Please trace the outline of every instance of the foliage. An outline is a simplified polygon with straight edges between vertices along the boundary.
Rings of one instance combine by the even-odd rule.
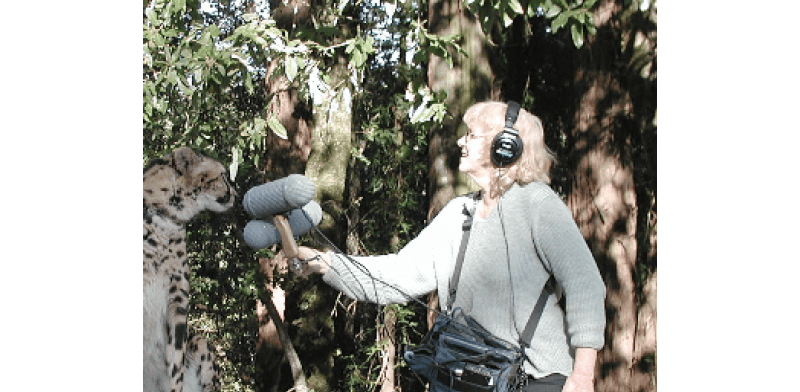
[[[327,37],[342,34],[333,26],[315,33],[299,32],[296,37],[277,27],[275,21],[241,9],[232,15],[234,29],[226,34],[215,24],[203,23],[207,15],[199,10],[200,0],[177,1],[155,0],[144,12],[143,35],[144,42],[143,83],[144,155],[146,160],[179,146],[191,146],[203,151],[210,151],[221,157],[230,157],[232,175],[238,172],[240,165],[252,169],[257,168],[266,148],[265,140],[268,129],[284,139],[287,131],[275,117],[263,118],[264,109],[269,100],[264,91],[264,80],[282,74],[308,98],[329,91],[323,59],[336,55],[336,46],[326,46]],[[371,37],[358,37],[346,42],[349,61],[356,70],[362,68],[367,54],[371,53]],[[266,66],[271,60],[281,65],[268,74]]]
[[[256,170],[266,148],[265,141],[267,129],[284,138],[287,132],[274,116],[263,119],[263,110],[270,99],[264,92],[264,80],[283,74],[302,93],[304,99],[318,101],[322,95],[336,93],[328,82],[326,65],[331,58],[345,57],[353,73],[363,72],[369,57],[375,53],[373,36],[360,34],[339,44],[331,44],[332,39],[344,35],[335,24],[341,16],[330,13],[344,8],[326,8],[320,19],[331,20],[334,24],[316,29],[298,29],[292,33],[277,27],[275,21],[244,10],[233,11],[228,25],[236,27],[226,34],[217,24],[204,23],[216,15],[200,12],[200,0],[155,0],[145,9],[143,28],[143,109],[144,161],[149,160],[179,146],[192,146],[220,157],[228,157],[234,178],[241,165]],[[415,62],[421,62],[431,54],[448,57],[447,47],[457,47],[457,37],[438,37],[428,34],[420,23],[414,22],[414,33],[425,38],[415,49]],[[412,85],[412,91],[418,101],[428,94],[418,78]],[[272,61],[280,65],[268,75],[265,65]],[[340,50],[344,46],[344,56]]]
[[[169,1],[157,0],[146,9],[143,26],[144,50],[143,79],[143,107],[144,159],[149,160],[179,146],[190,146],[219,157],[233,156],[235,147],[242,145],[248,148],[236,154],[235,160],[229,159],[232,170],[244,156],[250,157],[263,149],[264,129],[258,127],[253,118],[263,109],[263,94],[253,88],[253,74],[239,55],[239,51],[221,36],[220,29],[214,25],[203,25],[198,1]]]
[[[242,380],[253,379],[256,370],[253,355],[257,340],[258,324],[254,311],[260,293],[257,264],[247,253],[246,249],[231,233],[233,226],[225,217],[209,214],[203,214],[188,224],[187,252],[192,264],[191,287],[190,328],[206,336],[220,355],[217,361],[221,369],[221,382],[223,391],[253,390]]]
[[[596,34],[596,28],[592,15],[589,10],[596,4],[597,0],[574,0],[571,4],[566,0],[465,0],[470,9],[478,18],[485,33],[489,36],[493,29],[502,24],[503,28],[508,28],[518,16],[525,16],[529,18],[539,15],[545,15],[548,19],[552,19],[550,28],[554,34],[561,28],[568,28],[571,34],[573,44],[577,48],[582,48],[586,34]]]

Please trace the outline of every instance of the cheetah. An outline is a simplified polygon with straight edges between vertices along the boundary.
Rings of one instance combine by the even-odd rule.
[[[211,158],[200,155],[188,148],[183,147],[161,158],[151,161],[143,170],[143,203],[144,207],[143,262],[144,380],[144,392],[219,391],[218,369],[213,351],[201,336],[190,337],[187,328],[187,315],[190,287],[185,238],[186,234],[185,224],[201,211],[224,212],[233,206],[237,194],[229,182],[224,166]]]

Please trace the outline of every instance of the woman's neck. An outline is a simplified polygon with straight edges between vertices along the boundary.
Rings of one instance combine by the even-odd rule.
[[[493,198],[490,193],[487,189],[482,189],[480,199],[477,204],[475,213],[478,217],[482,219],[486,219],[497,204],[499,198],[495,194]]]
[[[499,198],[499,193],[497,189],[492,189],[492,187],[497,185],[493,183],[491,175],[477,175],[469,174],[478,186],[480,190],[480,199],[477,204],[476,209],[476,215],[480,218],[484,219],[488,217],[491,212],[496,205]]]

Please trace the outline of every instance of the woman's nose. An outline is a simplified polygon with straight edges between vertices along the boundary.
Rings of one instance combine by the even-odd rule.
[[[466,145],[465,138],[466,140],[466,135],[463,135],[457,139],[457,145],[460,147],[462,147]]]

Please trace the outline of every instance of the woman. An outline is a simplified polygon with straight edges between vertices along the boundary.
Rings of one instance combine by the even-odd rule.
[[[497,164],[497,146],[493,149],[494,137],[504,129],[508,105],[500,102],[486,102],[472,105],[463,116],[469,131],[456,142],[461,150],[459,170],[471,176],[481,190],[476,196],[462,196],[451,200],[424,230],[396,254],[354,258],[358,263],[354,264],[342,255],[300,246],[300,257],[310,260],[299,273],[304,276],[314,273],[322,274],[325,282],[354,299],[384,304],[406,302],[409,295],[416,298],[437,289],[441,304],[447,304],[449,283],[461,243],[462,229],[466,211],[472,211],[472,227],[453,308],[460,308],[493,334],[508,341],[516,342],[551,274],[566,299],[564,310],[554,298],[548,301],[526,354],[530,360],[524,364],[530,381],[523,391],[584,392],[592,391],[597,352],[604,344],[605,315],[604,310],[605,288],[593,258],[567,207],[549,185],[549,170],[554,160],[544,143],[541,120],[524,110],[520,110],[516,121],[510,121],[521,139],[521,155],[510,162]]]

